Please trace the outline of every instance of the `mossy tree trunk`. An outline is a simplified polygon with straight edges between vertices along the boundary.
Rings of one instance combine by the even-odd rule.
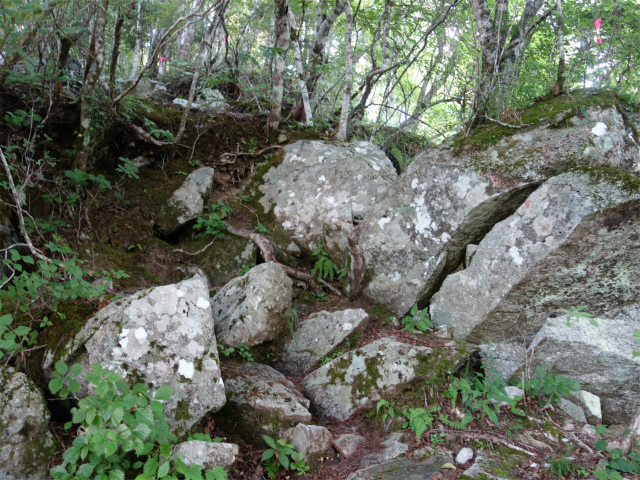
[[[286,0],[275,0],[276,32],[276,48],[279,50],[274,54],[273,85],[271,100],[271,106],[267,124],[268,128],[277,130],[279,126],[281,115],[284,85],[285,56],[290,42],[290,38],[288,20],[288,5]]]

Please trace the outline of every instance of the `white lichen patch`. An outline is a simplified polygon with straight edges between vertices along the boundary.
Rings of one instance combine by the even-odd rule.
[[[186,360],[180,359],[179,362],[178,373],[186,378],[190,379],[193,378],[194,373],[195,371],[194,363]]]
[[[135,330],[135,338],[141,343],[145,341],[147,339],[148,335],[147,331],[142,327],[140,327]]]
[[[605,123],[601,122],[597,122],[595,126],[591,130],[593,134],[597,136],[601,136],[605,134],[607,130],[607,126]]]
[[[202,297],[200,297],[197,299],[196,306],[203,309],[209,308],[210,304],[210,302]]]

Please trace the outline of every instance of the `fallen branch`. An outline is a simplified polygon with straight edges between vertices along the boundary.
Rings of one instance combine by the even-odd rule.
[[[492,432],[466,431],[437,429],[433,429],[428,432],[431,433],[439,433],[443,432],[447,434],[461,435],[474,440],[487,440],[493,443],[497,443],[509,448],[525,453],[530,456],[536,456],[540,454],[534,453],[516,445],[505,438]]]
[[[498,120],[485,115],[485,118],[493,122],[505,127],[512,128],[516,129],[523,128],[533,125],[535,124],[533,123],[524,124],[517,126],[519,125],[513,125],[506,123],[502,122]]]
[[[149,142],[157,146],[172,145],[174,142],[163,142],[158,140],[154,138],[143,129],[131,123],[126,122],[120,119],[117,119],[126,125],[125,126],[131,130],[136,133],[136,135],[146,142]]]
[[[276,259],[275,247],[270,241],[263,236],[249,230],[244,230],[238,229],[226,222],[227,231],[233,234],[252,241],[259,249],[263,259],[267,262],[273,262],[278,264],[285,272],[290,277],[305,282],[314,289],[318,290],[317,283],[321,284],[330,290],[337,296],[342,296],[341,292],[327,282],[322,279],[318,278],[316,284],[316,279],[313,279],[308,272],[290,267],[279,262]]]
[[[221,157],[227,156],[229,157],[233,157],[233,162],[228,163],[233,163],[238,156],[258,156],[269,150],[279,148],[282,146],[280,145],[272,145],[261,150],[254,152],[232,152],[222,153]]]
[[[211,242],[201,249],[196,252],[191,253],[181,249],[174,249],[171,251],[175,252],[178,252],[193,256],[197,255],[204,252],[207,248],[209,248],[215,241],[215,237]]]

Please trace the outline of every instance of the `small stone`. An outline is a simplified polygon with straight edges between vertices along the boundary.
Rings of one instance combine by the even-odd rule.
[[[472,459],[474,455],[474,453],[472,449],[467,447],[463,447],[458,453],[455,460],[457,464],[462,465],[464,465]]]
[[[583,409],[587,422],[592,425],[598,425],[602,423],[602,414],[600,398],[597,396],[585,390],[581,390],[574,392],[569,392],[568,397]]]
[[[347,459],[353,456],[361,445],[365,442],[365,438],[363,436],[352,434],[344,434],[333,440],[333,445],[340,454],[346,459]]]
[[[182,454],[183,460],[187,467],[195,463],[200,465],[207,469],[212,469],[216,466],[221,466],[228,472],[235,461],[239,451],[239,447],[235,444],[227,443],[214,443],[203,441],[194,441],[196,440],[182,443],[175,446],[172,450],[172,457],[177,458]]]
[[[445,325],[437,327],[433,333],[433,335],[440,338],[451,339],[452,337],[452,332],[451,328],[447,325]]]
[[[540,466],[536,463],[532,463],[530,466],[531,469],[536,469]]]
[[[307,462],[313,461],[319,456],[324,455],[331,447],[333,435],[327,429],[321,426],[311,425],[307,425],[300,423],[290,430],[285,435],[294,446],[297,451],[303,454]]]
[[[287,141],[288,139],[288,137],[284,134],[279,134],[277,138],[277,143],[283,143]]]

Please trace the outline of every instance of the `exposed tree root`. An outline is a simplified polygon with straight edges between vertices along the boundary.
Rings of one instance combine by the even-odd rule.
[[[267,239],[261,235],[249,230],[244,230],[238,229],[226,222],[227,231],[233,234],[252,241],[259,249],[263,259],[268,262],[273,262],[281,266],[287,275],[291,278],[305,282],[314,290],[318,290],[318,282],[328,289],[337,296],[342,296],[341,292],[327,282],[321,279],[313,279],[308,271],[290,267],[277,261],[276,257],[275,246]]]

